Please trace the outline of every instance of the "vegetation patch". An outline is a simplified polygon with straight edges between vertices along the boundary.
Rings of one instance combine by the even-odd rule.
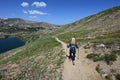
[[[78,40],[76,41],[79,42],[83,41],[84,42],[89,40],[85,38],[88,36],[87,35],[91,32],[96,31],[93,29],[89,30],[86,30],[74,31],[67,32],[63,34],[59,34],[58,37],[63,41],[67,43],[69,43],[72,37],[74,37]]]
[[[45,28],[41,27],[33,27],[21,28],[13,26],[13,27],[8,28],[10,29],[5,28],[1,28],[0,31],[1,32],[9,33],[13,33],[22,32],[20,31],[25,32],[35,32],[39,30],[43,30]]]
[[[102,70],[100,67],[99,63],[96,67],[96,71],[100,74],[101,74]]]
[[[105,54],[104,56],[104,60],[108,63],[106,64],[110,64],[110,61],[116,61],[117,59],[117,58],[116,54]]]
[[[60,43],[59,43],[53,38],[48,38],[44,39],[38,39],[37,41],[30,45],[26,46],[26,48],[22,51],[11,57],[4,60],[5,61],[0,61],[0,64],[3,64],[4,62],[4,64],[8,62],[9,61],[16,62],[18,60],[28,57],[32,56],[39,53],[39,52],[43,52],[43,51],[47,52],[48,51],[54,47],[60,45]]]
[[[116,74],[115,78],[116,76],[116,80],[120,80],[120,74]]]
[[[89,53],[86,57],[89,59],[93,60],[94,62],[103,60],[103,56],[99,54],[91,53],[90,55]]]
[[[88,40],[91,42],[96,43],[101,43],[108,44],[119,43],[120,41],[120,31],[114,31],[116,32],[111,32],[105,33],[101,36],[96,36],[96,38]]]
[[[120,50],[114,50],[110,53],[120,55]]]
[[[117,55],[115,54],[110,53],[112,54],[104,54],[104,55],[92,53],[90,55],[89,53],[86,57],[89,59],[93,60],[94,62],[103,60],[104,61],[109,65],[111,61],[116,61],[117,59]]]
[[[63,54],[62,50],[59,49],[57,53],[55,52],[57,54],[54,54],[54,51],[50,51],[47,55],[47,57],[40,59],[41,60],[33,63],[35,65],[29,66],[25,69],[23,70],[21,74],[20,74],[15,77],[11,78],[13,80],[21,80],[26,79],[24,80],[29,79],[34,79],[32,80],[37,79],[38,80],[39,79],[44,80],[45,79],[56,80],[60,80],[61,78],[62,73],[60,72],[62,72],[61,65],[62,64],[63,64],[65,58],[62,56]]]
[[[64,53],[61,47],[60,48],[60,43],[59,43],[53,38],[49,37],[44,39],[39,39],[35,42],[26,46],[25,50],[24,50],[21,52],[20,52],[13,56],[4,60],[0,61],[1,67],[3,64],[6,65],[10,63],[8,62],[13,63],[18,63],[16,64],[21,65],[21,73],[16,76],[9,78],[11,80],[26,80],[28,79],[37,80],[41,79],[42,80],[48,79],[53,80],[62,80],[62,71],[61,66],[63,63],[65,59],[65,57],[63,55]],[[3,79],[3,76],[8,76],[6,75],[0,74],[1,79]]]

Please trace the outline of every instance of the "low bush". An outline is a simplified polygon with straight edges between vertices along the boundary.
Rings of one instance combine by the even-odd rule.
[[[110,53],[115,54],[116,54],[120,55],[120,50],[114,50]]]
[[[105,54],[104,56],[104,60],[108,63],[106,64],[110,64],[110,61],[116,61],[117,59],[117,58],[116,54],[111,54],[113,53],[109,54]]]
[[[116,77],[116,80],[120,80],[120,74],[118,74],[114,77]]]
[[[93,60],[94,62],[103,60],[103,56],[99,54],[91,53],[92,54],[88,54],[86,57]]]
[[[97,55],[93,53],[89,54],[86,56],[88,59],[92,59]]]
[[[89,53],[86,57],[89,59],[93,60],[94,62],[103,60],[107,62],[107,64],[110,64],[110,61],[116,61],[117,59],[117,55],[112,53],[110,54],[104,54],[104,55],[92,53],[90,55]]]
[[[101,70],[99,63],[96,67],[96,71],[99,73],[103,72],[102,71],[102,68]]]

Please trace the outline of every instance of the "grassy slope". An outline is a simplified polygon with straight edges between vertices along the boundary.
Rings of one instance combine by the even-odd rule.
[[[58,71],[61,65],[64,61],[63,52],[61,48],[59,43],[53,38],[49,37],[48,37],[44,39],[39,39],[32,43],[33,44],[28,44],[23,51],[20,52],[13,56],[8,58],[1,61],[0,60],[0,65],[4,67],[5,66],[7,66],[7,64],[18,64],[20,66],[21,70],[21,74],[20,74],[13,78],[14,79],[22,80],[25,79],[30,78],[31,75],[34,80],[36,78],[37,79],[39,78],[44,79],[47,74],[49,78],[49,79],[56,80],[57,78],[61,79],[61,73],[62,72]],[[31,74],[26,77],[25,76],[26,74],[30,74],[29,73]],[[32,74],[29,70],[29,69],[33,71]],[[49,68],[51,65],[52,67],[49,70]],[[35,78],[34,75],[37,75]],[[6,76],[4,75],[3,75],[1,76]],[[37,58],[38,60],[35,59]]]
[[[52,33],[54,34],[64,41],[66,42],[70,42],[68,41],[71,40],[72,37],[75,37],[77,40],[77,42],[82,42],[80,41],[84,42],[88,41],[97,42],[119,42],[120,40],[120,31],[118,19],[119,20],[118,18],[112,16],[116,16],[120,17],[118,16],[120,15],[116,14],[119,10],[120,12],[120,6],[116,6],[118,7],[115,7],[105,11],[103,11],[97,14],[89,16],[85,18],[70,24],[64,26],[60,29],[59,29]],[[89,38],[89,36],[91,37],[93,38]]]

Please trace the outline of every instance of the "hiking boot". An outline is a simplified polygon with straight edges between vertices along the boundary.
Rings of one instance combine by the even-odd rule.
[[[75,65],[75,63],[76,62],[72,61],[72,64]]]

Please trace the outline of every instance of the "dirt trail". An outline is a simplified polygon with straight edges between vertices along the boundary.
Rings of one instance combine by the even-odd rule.
[[[63,80],[105,80],[103,79],[102,79],[100,75],[99,75],[95,69],[96,65],[94,63],[92,64],[88,62],[90,61],[85,58],[86,54],[85,56],[85,49],[84,51],[83,47],[80,47],[79,49],[80,53],[79,55],[79,59],[76,58],[75,60],[75,64],[74,66],[70,60],[66,58],[66,59],[63,65],[63,74],[62,72],[63,76]],[[68,55],[68,52],[70,51],[66,50],[66,48],[67,44],[66,44],[62,41],[57,38],[55,39],[62,44],[63,49],[64,49],[66,54]],[[76,53],[76,57],[78,57],[78,56]],[[78,51],[77,52],[78,54]]]

